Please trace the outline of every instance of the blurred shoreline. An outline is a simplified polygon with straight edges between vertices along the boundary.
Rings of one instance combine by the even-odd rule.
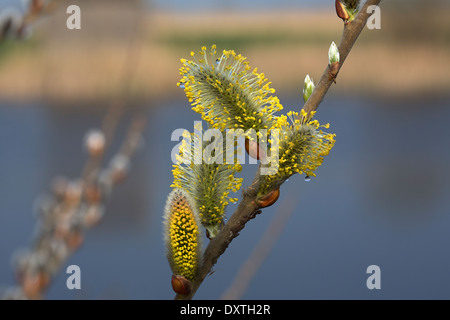
[[[250,64],[265,74],[279,94],[294,94],[302,90],[304,76],[308,73],[317,82],[327,65],[327,52],[331,41],[339,42],[342,30],[342,22],[335,16],[334,9],[314,11],[235,12],[231,11],[185,14],[181,13],[141,11],[132,6],[116,2],[105,11],[105,6],[93,4],[83,11],[82,30],[70,31],[65,28],[66,13],[60,10],[39,23],[32,38],[25,41],[4,43],[0,50],[0,100],[14,102],[39,100],[71,105],[113,100],[124,95],[128,101],[160,100],[183,94],[176,84],[179,79],[180,58],[188,58],[191,51],[198,51],[202,45],[217,44],[219,50],[233,49],[247,57]],[[449,29],[435,30],[432,39],[422,30],[418,37],[408,37],[408,32],[418,34],[417,30],[404,28],[403,23],[396,23],[389,12],[383,15],[382,30],[364,30],[343,67],[330,93],[341,95],[383,97],[414,99],[418,97],[446,96],[450,82],[450,44],[446,36]],[[444,11],[435,13],[435,19],[447,24],[450,19],[450,12]],[[123,79],[124,67],[131,70],[129,79]],[[132,64],[125,66],[128,53],[133,55]],[[439,30],[444,36],[435,35]]]

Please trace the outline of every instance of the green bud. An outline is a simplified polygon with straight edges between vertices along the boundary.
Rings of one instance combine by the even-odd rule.
[[[340,61],[340,57],[338,49],[335,43],[333,41],[329,49],[328,56],[329,60],[329,64],[331,65],[335,62],[339,62]]]

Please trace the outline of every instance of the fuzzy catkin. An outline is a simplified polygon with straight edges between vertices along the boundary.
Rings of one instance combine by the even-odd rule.
[[[201,239],[199,231],[200,227],[200,221],[198,212],[191,197],[184,190],[176,188],[170,193],[167,200],[165,209],[163,225],[165,242],[167,253],[167,258],[174,275],[182,276],[191,281],[195,279],[201,260]]]

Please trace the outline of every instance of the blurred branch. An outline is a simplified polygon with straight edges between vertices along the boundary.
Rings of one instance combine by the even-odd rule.
[[[84,239],[84,232],[88,229],[97,225],[103,216],[106,202],[111,195],[113,187],[124,180],[127,175],[130,160],[139,146],[144,123],[141,117],[136,117],[132,122],[127,135],[118,153],[114,156],[106,167],[98,171],[95,180],[88,181],[76,180],[71,181],[60,176],[52,182],[53,195],[39,200],[38,207],[38,220],[36,233],[31,250],[23,252],[16,257],[16,274],[20,287],[12,289],[4,294],[6,299],[41,299],[49,285],[53,276],[57,273],[74,251],[80,247]],[[91,153],[91,157],[96,155]]]
[[[108,148],[113,140],[115,131],[125,110],[126,103],[130,90],[131,82],[136,72],[141,50],[141,42],[139,38],[142,19],[142,10],[137,10],[135,22],[131,31],[131,36],[127,45],[128,49],[124,61],[119,79],[121,85],[119,87],[121,89],[113,99],[107,112],[102,122],[101,130],[105,137],[106,148]],[[102,154],[87,163],[83,172],[83,177],[87,178],[91,176],[92,174],[101,163],[102,159]]]
[[[22,12],[18,9],[13,7],[8,7],[0,11],[0,43],[4,41],[8,37],[16,38],[17,39],[26,38],[29,34],[29,28],[31,28],[32,24],[54,10],[57,2],[53,0],[29,0],[24,2],[24,12]]]
[[[202,282],[211,271],[220,256],[224,253],[231,242],[245,226],[248,221],[254,218],[256,214],[262,212],[256,202],[257,191],[260,183],[259,169],[250,187],[243,191],[243,196],[237,208],[223,228],[216,237],[211,240],[205,250],[203,257],[203,263],[195,280],[192,284],[191,294],[185,295],[176,294],[175,299],[186,300],[192,299]],[[338,48],[341,55],[339,70],[348,55],[361,32],[365,26],[370,15],[367,12],[367,8],[371,5],[378,5],[381,0],[367,0],[352,23],[345,24],[341,41]],[[328,65],[315,89],[305,104],[303,108],[306,112],[313,111],[317,109],[331,85],[335,80],[337,73],[330,77],[330,69]]]
[[[70,181],[65,178],[60,177],[54,180],[52,187],[53,194],[40,200],[38,221],[36,233],[31,249],[19,255],[16,259],[19,287],[11,288],[5,292],[3,298],[10,299],[41,299],[52,278],[59,270],[67,259],[82,243],[84,238],[83,232],[97,224],[103,216],[105,202],[110,197],[113,187],[126,178],[130,165],[130,160],[142,143],[142,133],[145,127],[145,117],[137,115],[133,118],[130,127],[118,153],[112,157],[108,164],[102,169],[102,161],[106,151],[111,145],[117,126],[122,118],[129,93],[130,83],[136,71],[140,48],[138,38],[141,19],[137,17],[134,24],[120,79],[122,90],[113,98],[110,107],[103,120],[101,130],[94,130],[86,134],[85,144],[89,157],[82,171],[80,179]],[[21,23],[12,24],[8,22],[7,27],[1,28],[0,41],[8,34],[19,38],[23,29],[29,23],[38,18],[39,14],[46,12],[47,6],[53,3],[40,0],[32,0],[28,7],[29,11],[21,17]],[[141,10],[136,11],[141,15]],[[14,25],[15,29],[10,26]]]

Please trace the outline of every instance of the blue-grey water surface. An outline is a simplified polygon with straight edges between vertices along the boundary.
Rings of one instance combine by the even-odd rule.
[[[296,209],[263,266],[259,269],[242,299],[450,299],[450,231],[450,125],[449,99],[423,102],[419,101],[374,100],[366,98],[347,99],[330,95],[320,107],[317,117],[322,122],[331,122],[329,132],[336,132],[336,145],[310,182],[297,175],[284,185],[278,202],[249,223],[219,260],[213,275],[207,278],[197,293],[197,299],[219,299],[287,196],[299,200]],[[181,95],[175,99],[144,106],[149,123],[145,133],[145,148],[136,155],[130,175],[126,181],[115,189],[107,207],[106,216],[99,226],[88,231],[84,244],[66,263],[80,265],[82,290],[72,291],[66,288],[65,269],[53,280],[46,299],[173,299],[170,283],[171,273],[166,259],[162,240],[161,217],[171,181],[170,151],[176,143],[170,141],[171,132],[177,128],[193,129],[193,121],[199,119]],[[82,148],[83,135],[87,130],[99,126],[104,110],[50,108],[45,102],[38,104],[13,104],[2,102],[0,108],[0,285],[14,285],[14,279],[10,259],[16,249],[29,245],[35,224],[33,208],[36,199],[48,190],[51,179],[60,173],[73,178],[78,176],[87,157]],[[368,290],[366,286],[366,267],[374,264],[381,267],[381,290]],[[280,97],[286,109],[300,103],[293,98]],[[242,174],[249,184],[255,168],[247,165]],[[119,127],[118,137],[123,136],[127,123]]]

